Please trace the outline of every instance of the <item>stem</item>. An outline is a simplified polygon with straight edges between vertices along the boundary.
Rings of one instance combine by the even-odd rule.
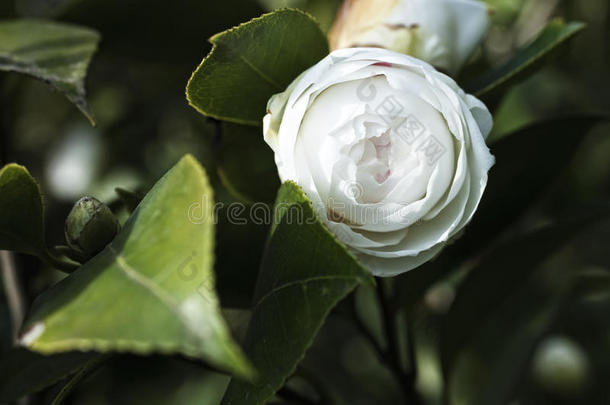
[[[406,311],[405,312],[404,316],[406,319],[407,345],[407,356],[409,363],[410,367],[409,374],[414,384],[417,379],[418,371],[416,357],[415,353],[414,336],[413,329],[414,331],[413,314]]]
[[[380,362],[385,363],[387,362],[387,355],[384,349],[379,343],[373,334],[358,315],[357,307],[356,303],[355,294],[351,294],[349,297],[350,303],[350,309],[354,323],[358,330],[366,339],[373,347],[377,355]]]
[[[17,331],[22,323],[25,312],[25,302],[18,280],[13,253],[8,251],[0,251],[0,270],[2,274],[2,278],[11,317],[13,330],[12,331],[12,337],[14,341],[16,339]]]
[[[46,250],[38,257],[50,266],[56,269],[69,274],[71,273],[79,267],[79,264],[74,262],[64,260],[53,255]]]
[[[391,304],[383,279],[377,278],[377,293],[382,311],[383,322],[385,333],[387,340],[387,349],[386,362],[402,390],[406,405],[418,405],[422,403],[415,389],[415,375],[412,373],[407,373],[403,370],[400,359],[401,359],[396,326],[396,315]],[[412,346],[412,341],[409,339],[409,345]]]
[[[76,372],[66,383],[55,396],[51,404],[52,405],[60,405],[69,395],[74,389],[78,383],[91,374],[99,369],[112,355],[103,355],[103,356],[96,358],[92,360]]]

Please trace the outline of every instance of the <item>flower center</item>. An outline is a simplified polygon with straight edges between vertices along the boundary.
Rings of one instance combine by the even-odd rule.
[[[364,149],[369,151],[368,155],[374,155],[368,157],[366,152],[358,164],[366,164],[366,161],[369,161],[371,166],[371,174],[376,181],[380,184],[386,181],[389,177],[391,173],[390,162],[390,157],[392,145],[389,132],[389,130],[380,136],[369,138],[364,141],[368,144]]]
[[[450,182],[453,171],[453,142],[445,121],[436,109],[417,95],[399,91],[391,86],[385,76],[375,76],[365,80],[353,80],[331,86],[314,97],[301,125],[296,150],[303,151],[303,162],[312,173],[311,180],[325,202],[331,201],[336,212],[353,223],[362,223],[360,216],[352,215],[350,206],[363,205],[381,209],[388,204],[393,207],[404,206],[425,198],[431,181],[436,177],[442,177],[439,188],[444,189]],[[414,80],[421,80],[413,73]]]

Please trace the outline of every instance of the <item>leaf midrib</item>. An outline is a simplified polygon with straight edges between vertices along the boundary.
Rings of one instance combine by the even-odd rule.
[[[270,291],[261,297],[257,302],[252,311],[253,312],[267,299],[274,295],[278,292],[284,289],[292,287],[317,281],[328,280],[332,281],[335,280],[348,280],[357,281],[361,278],[357,276],[318,276],[314,277],[311,277],[301,280],[292,281],[281,285],[274,288]]]
[[[195,329],[191,323],[185,318],[183,313],[179,310],[179,305],[167,291],[159,287],[152,279],[141,273],[133,267],[128,264],[124,256],[117,251],[112,246],[108,246],[109,251],[111,252],[115,259],[117,266],[126,277],[137,285],[145,290],[160,300],[167,308],[171,312],[175,315],[188,333],[196,338],[204,337],[200,330]]]

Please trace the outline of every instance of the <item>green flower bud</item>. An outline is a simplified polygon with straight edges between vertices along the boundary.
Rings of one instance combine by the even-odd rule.
[[[105,246],[110,243],[118,232],[120,228],[119,222],[109,208],[104,204],[98,200],[92,197],[84,197],[76,202],[65,222],[65,237],[68,245],[77,253],[87,258],[91,257],[103,250]]]

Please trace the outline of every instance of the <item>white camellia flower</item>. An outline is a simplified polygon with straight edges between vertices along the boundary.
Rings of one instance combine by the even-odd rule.
[[[329,36],[332,49],[363,46],[370,47],[380,47],[407,54],[423,60],[444,71],[455,73],[461,68],[485,37],[490,25],[489,11],[483,2],[476,0],[345,0]]]
[[[300,185],[312,201],[316,210],[329,229],[359,256],[375,275],[392,276],[417,267],[439,253],[443,246],[469,222],[479,203],[487,182],[487,174],[494,161],[484,141],[492,126],[492,118],[484,104],[473,96],[465,94],[453,80],[426,63],[406,55],[379,48],[349,48],[335,51],[300,76],[285,91],[272,97],[264,121],[264,137],[275,153],[275,158],[281,181],[291,180]]]

